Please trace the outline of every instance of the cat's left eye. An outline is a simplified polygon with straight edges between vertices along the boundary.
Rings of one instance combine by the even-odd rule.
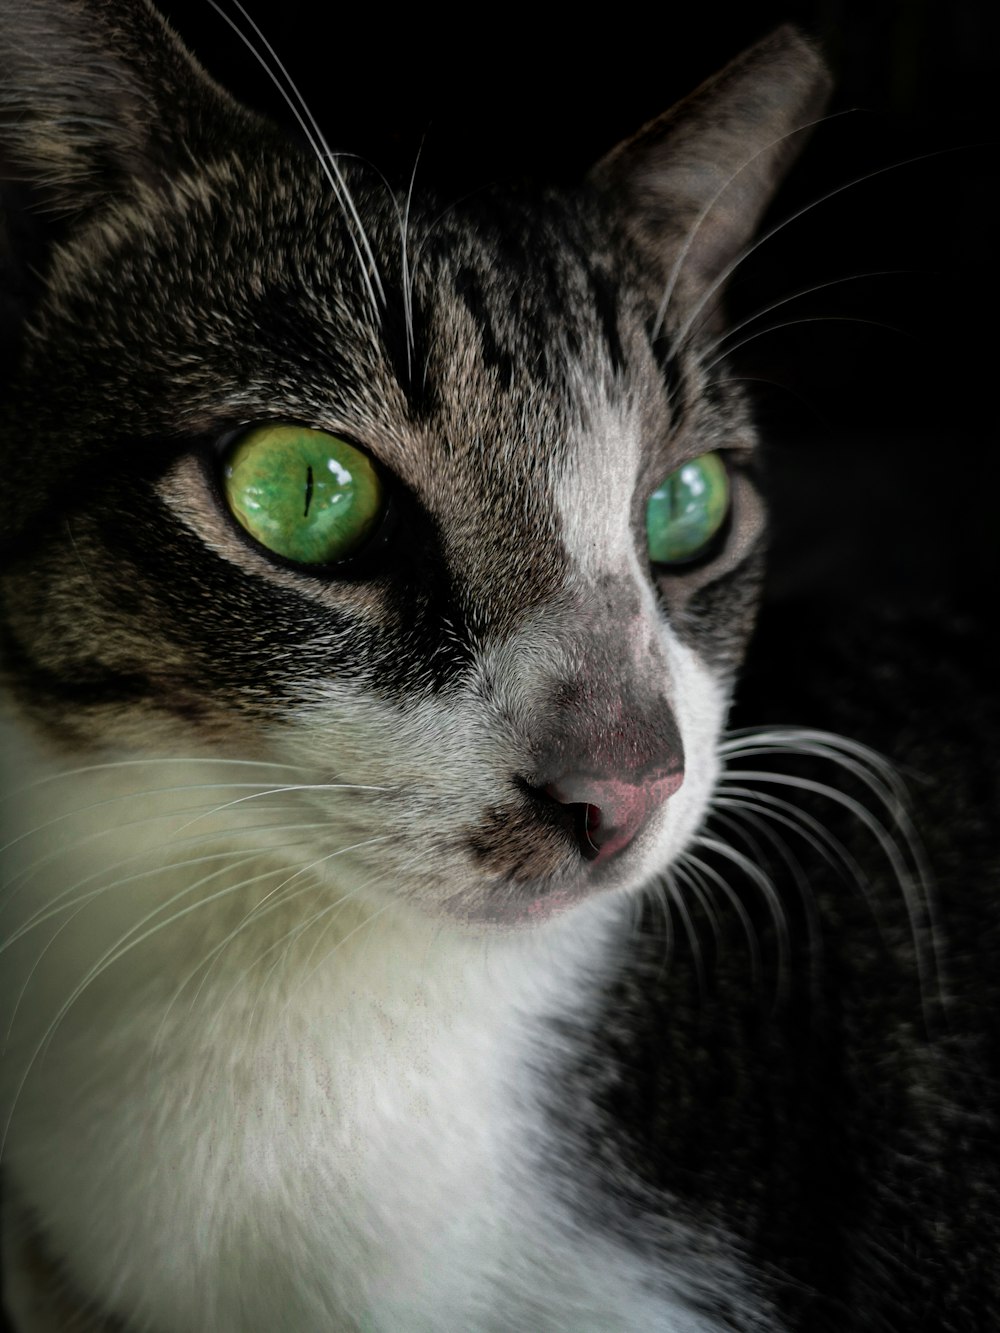
[[[648,553],[651,563],[661,565],[683,565],[697,560],[710,552],[726,521],[730,504],[730,483],[726,467],[718,453],[707,453],[689,461],[667,476],[651,494],[647,503],[646,522]]]
[[[253,428],[232,446],[223,465],[223,490],[228,507],[241,526],[264,547],[282,557],[300,564],[329,564],[355,553],[374,532],[386,507],[382,483],[373,462],[364,452],[337,436],[298,425],[269,423]]]

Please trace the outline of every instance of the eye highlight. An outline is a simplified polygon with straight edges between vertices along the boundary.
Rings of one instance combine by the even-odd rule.
[[[338,561],[358,550],[373,533],[385,509],[383,486],[373,463],[361,450],[332,434],[296,425],[267,423],[252,429],[232,446],[223,464],[223,491],[228,507],[241,526],[263,546],[286,559],[303,564],[323,564]]]
[[[707,453],[686,463],[665,478],[648,499],[646,515],[647,543],[650,562],[662,565],[681,564],[693,561],[706,552],[724,524],[730,505],[729,477],[724,463],[717,453]]]

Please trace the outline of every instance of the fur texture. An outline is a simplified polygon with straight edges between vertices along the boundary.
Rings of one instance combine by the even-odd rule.
[[[637,1169],[629,1139],[609,1134],[593,1076],[593,1028],[626,1045],[606,1006],[627,988],[642,896],[685,881],[719,785],[726,711],[753,617],[765,530],[749,409],[715,357],[718,295],[825,96],[826,76],[810,45],[782,29],[602,161],[575,191],[500,187],[460,202],[393,191],[361,165],[298,148],[238,107],[197,68],[149,6],[117,0],[45,0],[0,11],[0,129],[12,242],[33,208],[45,262],[11,243],[4,268],[25,313],[0,412],[5,556],[1,579],[7,808],[3,1107],[9,1301],[18,1333],[48,1333],[65,1319],[31,1275],[37,1251],[102,1325],[158,1333],[536,1331],[540,1333],[708,1333],[782,1328],[782,1254],[766,1251],[731,1197]],[[258,421],[295,421],[346,437],[379,462],[391,497],[379,537],[332,573],[270,556],[238,526],[223,502],[220,463],[235,432]],[[646,499],[666,474],[708,451],[723,451],[732,481],[732,514],[712,551],[691,566],[651,567],[644,535]],[[638,798],[643,814],[621,851],[591,858],[579,820],[595,803],[552,795],[582,772]],[[909,863],[910,948],[923,964],[927,904]],[[884,774],[846,746],[856,776],[886,795]],[[791,968],[777,910],[767,961]],[[933,1008],[933,965],[915,968]]]

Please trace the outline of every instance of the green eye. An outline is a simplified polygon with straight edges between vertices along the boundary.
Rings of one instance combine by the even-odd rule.
[[[224,489],[227,502],[237,521],[261,544],[282,557],[304,564],[321,564],[338,560],[356,551],[373,532],[384,509],[383,487],[371,460],[361,451],[334,435],[296,425],[269,424],[254,428],[235,444],[224,465]]]
[[[678,564],[692,560],[704,552],[721,529],[729,510],[729,480],[725,466],[717,453],[707,453],[679,467],[665,479],[648,499],[646,520],[649,560],[656,564]]]

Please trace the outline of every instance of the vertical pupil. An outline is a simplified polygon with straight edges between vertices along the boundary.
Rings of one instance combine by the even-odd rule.
[[[225,500],[234,517],[261,545],[283,558],[302,564],[324,564],[336,561],[358,549],[373,531],[385,507],[380,477],[374,466],[362,452],[336,436],[309,428],[277,425],[255,428],[237,442],[224,462]]]

